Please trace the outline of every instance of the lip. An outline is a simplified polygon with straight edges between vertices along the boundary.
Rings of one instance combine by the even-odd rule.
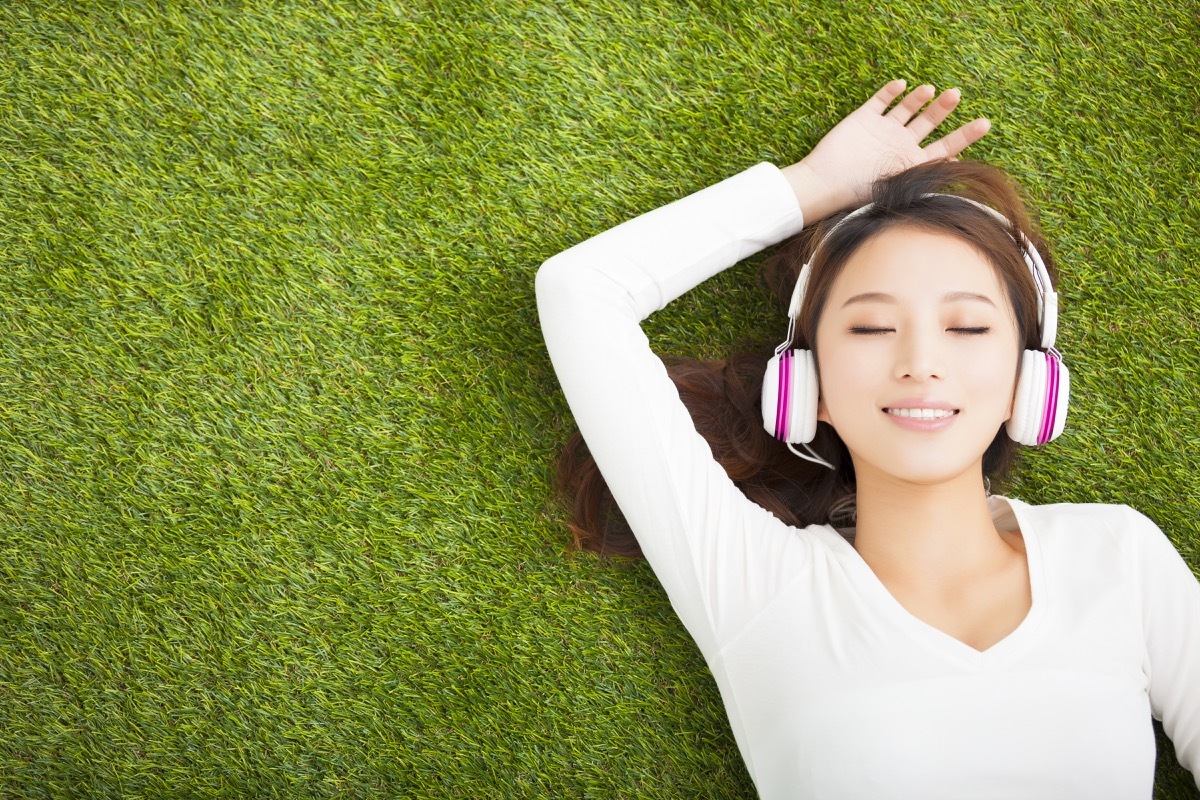
[[[942,430],[952,425],[956,419],[960,410],[952,404],[929,398],[907,398],[889,404],[882,408],[881,412],[892,422],[902,429],[919,432],[934,432]],[[946,417],[928,420],[897,416],[887,413],[888,409],[912,409],[914,408],[931,409],[952,411],[956,413]]]
[[[913,397],[915,398],[907,398],[886,404],[883,409],[900,409],[923,408],[957,411],[958,407],[946,402],[931,398]]]

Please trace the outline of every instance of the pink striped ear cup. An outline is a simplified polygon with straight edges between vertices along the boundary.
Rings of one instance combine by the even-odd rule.
[[[1006,426],[1009,437],[1022,444],[1034,446],[1045,444],[1057,437],[1064,430],[1069,402],[1069,371],[1056,351],[1026,350],[1023,355],[1021,369],[1015,394],[1013,413]]]
[[[809,350],[793,349],[772,357],[768,363],[764,376],[761,399],[762,415],[765,430],[780,440],[794,444],[810,443],[816,435],[818,387],[814,358]]]

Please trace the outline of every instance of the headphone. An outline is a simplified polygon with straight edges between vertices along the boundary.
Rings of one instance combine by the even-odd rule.
[[[1013,412],[1005,427],[1010,438],[1023,445],[1043,445],[1060,435],[1064,428],[1069,400],[1069,372],[1054,344],[1057,330],[1057,296],[1042,258],[1028,238],[1018,231],[1024,258],[1037,286],[1040,349],[1023,351],[1015,393]],[[776,349],[764,376],[761,401],[764,428],[776,438],[784,441],[796,456],[833,468],[831,464],[818,456],[807,444],[815,438],[819,387],[814,356],[811,350],[790,348],[809,279],[812,259],[811,255],[800,272],[790,300],[787,337]],[[971,204],[987,212],[1011,230],[1016,228],[1004,215],[992,208],[966,197],[942,194],[926,194],[922,197],[951,197]],[[876,205],[872,203],[861,207],[840,220],[813,249],[814,255],[828,238],[847,221],[863,214]],[[812,456],[796,451],[793,444],[801,444]]]

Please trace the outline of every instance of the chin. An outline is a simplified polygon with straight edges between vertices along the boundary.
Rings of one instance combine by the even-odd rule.
[[[881,480],[904,483],[922,487],[939,486],[968,478],[979,482],[982,490],[982,451],[978,458],[970,461],[948,463],[943,459],[931,460],[900,456],[886,461],[886,468],[872,462],[864,463],[852,455],[860,486],[867,475],[876,474]]]

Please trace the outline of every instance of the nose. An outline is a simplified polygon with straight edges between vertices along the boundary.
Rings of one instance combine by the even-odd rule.
[[[896,374],[897,379],[918,381],[939,380],[945,376],[945,368],[941,351],[939,331],[912,327],[897,337]]]

